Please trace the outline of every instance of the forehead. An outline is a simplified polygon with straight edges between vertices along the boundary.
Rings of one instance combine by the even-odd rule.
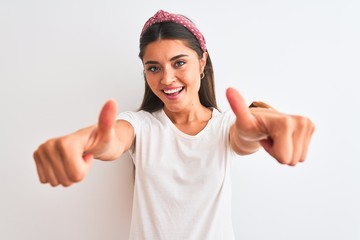
[[[190,48],[186,45],[185,41],[176,39],[177,40],[167,39],[161,39],[151,43],[145,48],[143,60],[149,60],[153,58],[164,58],[168,59],[174,56],[181,54],[186,54],[190,56],[197,56],[196,52]]]

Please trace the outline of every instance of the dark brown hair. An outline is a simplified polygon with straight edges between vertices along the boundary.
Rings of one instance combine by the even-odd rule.
[[[182,25],[172,22],[163,22],[161,23],[157,23],[151,26],[145,31],[140,39],[140,51],[139,56],[142,61],[143,59],[145,50],[148,45],[149,44],[157,40],[164,39],[174,39],[183,40],[185,44],[196,52],[200,59],[203,57],[203,52],[198,41],[194,35]],[[199,91],[199,96],[201,104],[209,108],[218,108],[216,102],[215,91],[214,76],[212,64],[211,60],[209,55],[208,55],[206,63],[204,70],[204,77],[201,81],[201,85]],[[164,104],[152,91],[149,86],[146,80],[145,74],[144,73],[145,85],[145,90],[143,100],[139,110],[144,110],[149,112],[153,112],[163,108]]]

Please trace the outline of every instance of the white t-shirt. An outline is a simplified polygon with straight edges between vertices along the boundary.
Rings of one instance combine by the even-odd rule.
[[[135,135],[134,146],[129,150],[135,166],[135,180],[130,239],[143,240],[143,239],[160,240],[227,240],[234,239],[231,212],[231,182],[230,169],[231,159],[236,156],[229,146],[229,129],[235,118],[231,111],[221,113],[214,108],[211,118],[205,128],[195,136],[185,134],[176,127],[162,110],[152,113],[144,111],[134,112],[124,112],[118,115],[118,119],[126,120],[134,127]]]

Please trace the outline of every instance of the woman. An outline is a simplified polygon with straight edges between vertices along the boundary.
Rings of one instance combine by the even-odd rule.
[[[47,141],[35,151],[34,156],[40,181],[55,186],[60,185],[67,186],[82,180],[88,170],[93,158],[104,160],[115,160],[125,152],[129,151],[135,166],[135,184],[130,239],[234,239],[231,218],[231,191],[230,162],[235,156],[255,153],[261,146],[280,163],[293,166],[305,160],[308,147],[314,128],[312,122],[304,117],[283,114],[272,109],[260,103],[254,103],[255,108],[248,108],[240,95],[235,89],[229,88],[226,94],[232,110],[222,113],[218,112],[215,96],[212,65],[204,37],[194,24],[181,15],[171,14],[160,10],[144,24],[140,39],[140,57],[144,66],[145,88],[144,100],[138,112],[123,112],[117,116],[117,107],[115,102],[110,100],[104,106],[100,113],[98,125],[82,129],[74,133]]]

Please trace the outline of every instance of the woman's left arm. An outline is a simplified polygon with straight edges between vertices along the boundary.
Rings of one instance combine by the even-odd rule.
[[[229,88],[226,93],[230,105],[236,117],[236,122],[230,127],[230,143],[233,150],[240,155],[250,154],[257,151],[261,146],[280,163],[293,166],[300,162],[305,161],[310,141],[315,128],[314,124],[307,118],[302,116],[283,114],[273,109],[258,107],[252,108],[248,108],[244,100],[238,92],[234,88]]]

